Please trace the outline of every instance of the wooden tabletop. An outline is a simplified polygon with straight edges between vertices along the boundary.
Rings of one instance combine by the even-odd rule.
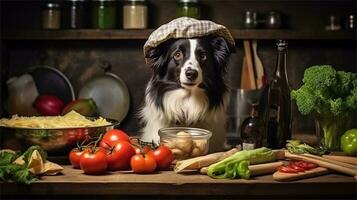
[[[64,166],[63,175],[51,176],[45,176],[40,180],[30,185],[22,185],[11,183],[0,183],[0,187],[2,195],[17,195],[21,194],[32,195],[124,195],[143,195],[147,196],[151,195],[178,196],[195,196],[199,195],[208,196],[215,196],[266,197],[282,197],[286,196],[301,197],[341,197],[356,198],[357,188],[356,180],[352,177],[339,174],[330,174],[318,177],[296,181],[283,183],[274,181],[270,175],[254,177],[250,180],[244,180],[240,179],[234,180],[223,180],[213,179],[207,176],[191,172],[187,174],[177,174],[171,171],[161,172],[153,174],[142,175],[134,174],[130,171],[109,173],[105,175],[96,176],[84,175],[81,170],[72,169],[70,166]]]

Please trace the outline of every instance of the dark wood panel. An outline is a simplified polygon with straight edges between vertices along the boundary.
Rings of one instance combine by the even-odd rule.
[[[355,197],[356,182],[353,177],[335,174],[331,174],[297,181],[283,183],[274,181],[270,175],[255,177],[249,180],[235,179],[237,180],[219,179],[213,179],[207,176],[193,173],[185,174],[177,174],[171,171],[161,172],[154,174],[141,175],[135,174],[129,171],[121,172],[115,172],[100,176],[92,176],[84,175],[81,170],[77,170],[73,169],[69,166],[65,166],[64,175],[54,176],[45,176],[40,180],[28,186],[6,183],[0,183],[3,195],[20,195],[25,193],[28,195],[166,195],[185,196],[189,195],[204,196],[249,196],[264,198],[272,196],[279,197],[291,197],[300,198],[309,196],[328,197],[351,198]]]
[[[83,30],[68,30],[48,31],[44,30],[24,31],[11,31],[3,33],[3,40],[122,40],[133,39],[146,40],[154,29],[134,30],[103,30],[85,29]],[[331,31],[287,30],[266,30],[260,29],[256,30],[238,29],[230,29],[232,36],[236,39],[282,39],[305,40],[341,40],[339,39],[351,40],[356,39],[356,33],[352,31]]]

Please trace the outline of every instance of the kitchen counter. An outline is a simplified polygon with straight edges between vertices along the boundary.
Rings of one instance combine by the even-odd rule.
[[[62,175],[52,176],[45,176],[31,185],[22,185],[11,183],[0,183],[1,195],[26,195],[26,197],[42,195],[49,195],[59,197],[58,195],[66,196],[79,195],[88,195],[88,197],[98,197],[98,195],[115,196],[145,195],[147,198],[156,196],[165,197],[181,196],[190,197],[206,196],[215,197],[222,200],[223,196],[232,198],[237,197],[262,198],[282,198],[286,197],[303,198],[311,197],[312,198],[357,198],[357,183],[354,177],[347,176],[339,174],[330,174],[312,178],[289,182],[277,182],[273,180],[271,175],[255,177],[250,180],[223,180],[213,179],[207,176],[191,172],[187,174],[177,174],[171,171],[161,172],[153,174],[142,175],[134,174],[130,171],[109,173],[104,175],[94,176],[84,175],[81,170],[72,169],[70,166],[66,165]]]

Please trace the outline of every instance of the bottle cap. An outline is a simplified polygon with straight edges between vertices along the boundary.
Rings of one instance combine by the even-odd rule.
[[[288,46],[288,41],[286,40],[278,40],[276,44],[279,51],[280,50],[285,50]]]

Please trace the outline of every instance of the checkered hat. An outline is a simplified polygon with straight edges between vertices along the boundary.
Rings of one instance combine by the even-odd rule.
[[[172,38],[187,38],[200,37],[210,35],[220,36],[224,38],[231,49],[235,49],[235,43],[234,39],[227,28],[225,26],[217,24],[211,21],[207,20],[198,20],[193,18],[185,17],[180,17],[182,18],[177,18],[168,23],[161,26],[159,28],[152,32],[145,44],[143,49],[144,51],[144,56],[146,57],[148,50],[152,48],[156,47],[160,44]]]

